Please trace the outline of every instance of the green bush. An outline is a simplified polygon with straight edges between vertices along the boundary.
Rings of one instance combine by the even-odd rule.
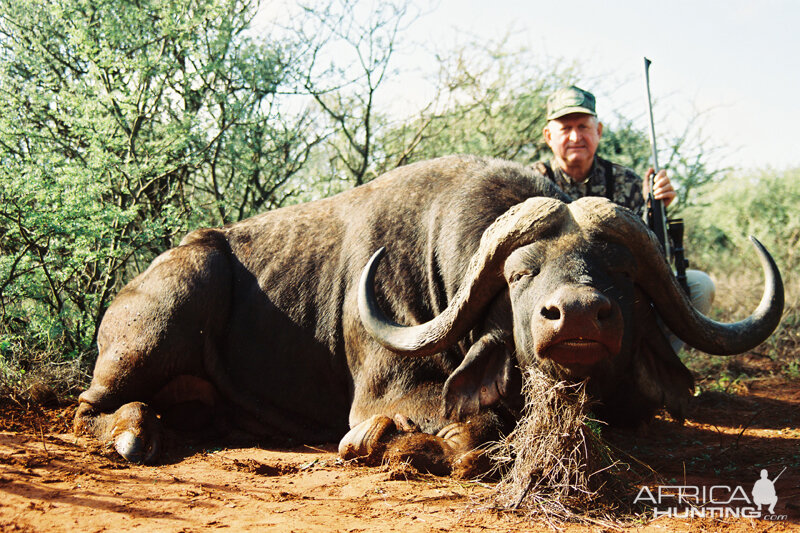
[[[775,333],[764,343],[749,354],[728,358],[712,358],[691,350],[684,354],[684,359],[693,371],[713,388],[723,381],[735,381],[767,375],[786,376],[796,373],[800,340],[797,332],[800,325],[800,283],[794,275],[799,266],[798,243],[800,236],[800,168],[780,172],[765,170],[731,175],[719,182],[706,186],[700,191],[698,204],[687,208],[684,213],[687,231],[687,253],[693,267],[709,272],[717,282],[717,296],[712,312],[713,318],[728,322],[743,319],[757,306],[763,284],[760,264],[747,236],[752,235],[759,239],[771,253],[781,271],[785,287],[786,304],[783,318]]]
[[[290,84],[290,42],[271,43],[266,37],[256,43],[244,35],[258,2],[247,0],[200,0],[186,3],[149,0],[121,5],[113,0],[62,0],[58,1],[18,0],[0,3],[0,283],[0,371],[12,384],[46,361],[56,364],[81,358],[92,361],[97,327],[113,295],[157,254],[174,245],[192,227],[223,224],[275,205],[282,184],[296,169],[297,158],[303,159],[305,119],[293,124],[275,101],[278,87]]]
[[[719,182],[706,186],[699,194],[698,205],[687,208],[684,213],[687,231],[687,249],[694,263],[701,268],[720,273],[731,273],[753,268],[757,263],[747,236],[752,235],[758,238],[772,254],[784,274],[796,271],[800,260],[797,246],[800,233],[800,168],[781,172],[763,170],[752,173],[743,173],[731,175]]]

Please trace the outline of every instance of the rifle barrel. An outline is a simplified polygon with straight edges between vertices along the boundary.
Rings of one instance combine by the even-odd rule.
[[[661,200],[656,200],[653,196],[655,175],[659,172],[660,168],[658,163],[654,121],[650,91],[649,74],[649,69],[651,61],[645,57],[645,82],[646,88],[650,130],[650,141],[652,152],[654,172],[648,180],[649,192],[647,200],[650,206],[648,213],[648,222],[664,249],[668,262],[671,261],[672,257],[667,229],[667,225],[666,208]]]
[[[645,67],[645,78],[650,129],[650,141],[652,153],[654,169],[656,174],[660,170],[657,155],[656,139],[654,125],[654,121],[650,88],[649,77],[649,69],[651,62],[648,58],[644,57]]]

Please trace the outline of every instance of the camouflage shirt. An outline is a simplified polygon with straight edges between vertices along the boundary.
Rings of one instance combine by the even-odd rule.
[[[610,165],[613,178],[613,202],[628,208],[641,216],[644,211],[645,200],[643,196],[642,185],[642,179],[630,169],[614,163],[610,163],[596,156],[591,170],[588,177],[581,182],[576,182],[562,171],[553,159],[549,163],[539,162],[534,165],[534,170],[546,178],[550,179],[564,192],[572,198],[576,199],[587,196],[607,196],[606,168]],[[553,170],[548,173],[548,167]]]

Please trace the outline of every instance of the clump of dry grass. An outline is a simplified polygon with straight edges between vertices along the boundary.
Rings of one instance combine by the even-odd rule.
[[[85,388],[90,378],[78,359],[64,360],[52,353],[42,352],[33,355],[22,361],[13,358],[7,359],[0,356],[0,400],[9,399],[18,403],[31,403],[39,405],[55,405],[75,396]]]
[[[611,451],[598,435],[599,423],[591,419],[588,413],[589,401],[583,384],[570,384],[552,379],[536,368],[526,371],[524,389],[526,401],[525,413],[516,428],[508,437],[487,450],[502,477],[492,494],[493,504],[501,509],[512,510],[545,520],[551,524],[573,520],[608,523],[614,517],[631,511],[631,488],[618,476],[621,472],[630,469],[627,465],[613,459]]]

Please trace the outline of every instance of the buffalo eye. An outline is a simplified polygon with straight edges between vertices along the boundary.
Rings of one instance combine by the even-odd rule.
[[[613,273],[621,276],[626,279],[633,279],[634,275],[632,269],[623,266],[619,266],[615,268],[608,269]]]
[[[632,279],[632,277],[633,277],[631,272],[627,270],[620,270],[615,273],[619,275],[627,279]]]
[[[510,277],[509,280],[509,284],[513,284],[526,277],[531,277],[535,276],[538,272],[529,270],[524,270],[513,273]]]

